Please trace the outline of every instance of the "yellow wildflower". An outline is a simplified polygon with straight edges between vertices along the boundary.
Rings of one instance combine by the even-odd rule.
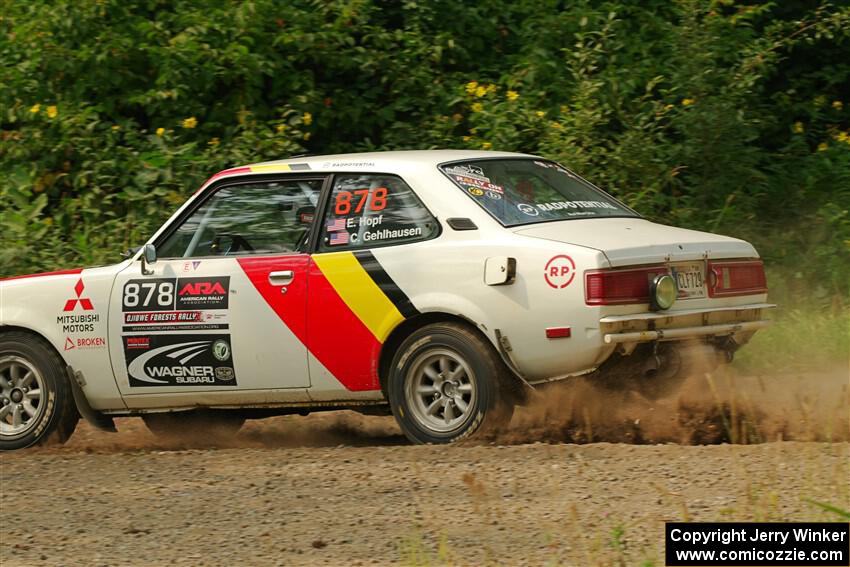
[[[40,108],[41,108],[40,104],[35,104],[29,109],[30,113],[36,114],[40,112]]]
[[[284,133],[287,127],[286,125],[281,123],[276,126],[276,131],[279,135],[280,134]]]
[[[305,112],[302,116],[302,120],[304,124],[309,126],[312,123],[313,119],[312,114],[309,112]]]
[[[839,142],[843,142],[847,141],[850,137],[847,132],[839,131],[838,133],[833,135],[834,139]]]
[[[554,121],[553,120],[550,124],[552,128],[557,129],[562,129],[562,127],[563,127],[561,123]]]
[[[220,139],[217,137],[213,137],[213,138],[209,140],[208,145],[212,146],[213,147],[217,147],[220,143]]]
[[[452,115],[452,117],[455,122],[459,122],[463,119],[463,115],[459,113],[456,113]]]
[[[686,98],[681,101],[682,106],[689,106],[694,104],[695,102],[695,100],[690,98]]]
[[[483,142],[482,144],[482,148],[485,150],[493,149],[492,148],[492,143],[488,142]]]
[[[486,91],[488,94],[491,93],[495,93],[498,89],[498,87],[494,84],[488,84],[486,87]]]
[[[538,110],[535,113],[538,118],[542,118],[544,117],[546,113],[543,111]]]
[[[116,132],[120,130],[120,125],[113,125],[111,128],[113,132]]]
[[[475,93],[478,87],[478,83],[475,81],[471,81],[466,84],[465,89],[467,93],[471,95]]]
[[[470,108],[474,112],[480,112],[483,110],[483,106],[481,103],[477,102],[472,104]]]
[[[475,91],[475,96],[480,97],[478,98],[485,96],[487,93],[487,88],[483,86],[479,86]]]
[[[793,124],[792,129],[793,133],[799,134],[803,133],[805,130],[803,123],[799,121],[798,121]]]
[[[839,111],[843,109],[843,102],[839,100],[836,100],[832,102],[832,108],[839,110]]]
[[[472,139],[471,136],[465,135],[467,136],[463,136],[462,138],[464,142],[468,142]]]
[[[182,123],[183,128],[190,129],[192,129],[196,127],[198,123],[196,118],[194,117],[190,117],[183,120]]]
[[[817,146],[817,151],[822,152],[822,151],[826,151],[828,148],[829,147],[827,143],[823,142]]]
[[[511,90],[507,90],[506,96],[507,100],[511,101],[515,101],[519,98],[519,94],[515,91]]]
[[[53,118],[54,118],[58,115],[58,111],[57,106],[53,105],[47,107],[46,112],[48,117],[52,119]]]
[[[307,141],[310,139],[311,135],[311,133],[309,132],[305,133],[304,132],[302,139],[303,137],[303,140]]]
[[[160,137],[162,137],[165,133],[165,129],[162,127],[160,127],[156,129],[156,135]]]
[[[673,109],[674,107],[674,105],[672,104],[668,104],[664,106],[664,110],[667,111],[669,111]]]

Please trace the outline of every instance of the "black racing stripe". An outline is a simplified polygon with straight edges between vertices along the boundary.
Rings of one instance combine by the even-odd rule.
[[[382,291],[406,319],[421,313],[415,307],[407,296],[392,279],[382,267],[378,261],[371,252],[365,251],[355,251],[354,254],[360,264]]]

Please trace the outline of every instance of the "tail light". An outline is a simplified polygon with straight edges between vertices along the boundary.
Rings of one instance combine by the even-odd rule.
[[[586,272],[585,277],[585,286],[586,304],[591,305],[607,305],[641,303],[648,303],[650,299],[650,283],[655,276],[669,273],[665,266],[653,266],[644,268],[621,270],[606,270]]]
[[[710,261],[708,266],[709,276],[709,297],[721,297],[767,293],[767,285],[763,262],[759,261]]]

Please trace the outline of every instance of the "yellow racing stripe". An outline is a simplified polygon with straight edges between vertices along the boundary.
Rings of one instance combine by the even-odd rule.
[[[291,167],[286,164],[275,164],[273,165],[268,165],[250,166],[251,172],[260,173],[291,172]]]
[[[364,269],[352,252],[336,252],[332,253],[314,255],[313,259],[331,285],[350,309],[382,344],[389,334],[404,318],[397,308],[387,297]]]

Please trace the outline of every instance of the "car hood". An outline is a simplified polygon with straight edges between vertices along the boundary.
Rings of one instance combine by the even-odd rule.
[[[742,240],[715,234],[678,228],[654,223],[641,218],[598,218],[542,223],[511,228],[515,234],[571,244],[598,250],[606,256],[612,267],[675,261],[684,261],[705,258],[756,258],[758,254],[752,245]]]

